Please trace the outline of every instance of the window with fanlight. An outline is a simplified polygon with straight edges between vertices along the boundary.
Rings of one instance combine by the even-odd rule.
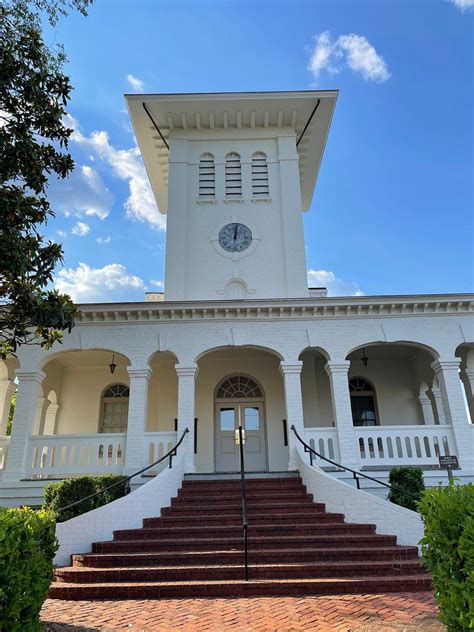
[[[99,432],[103,433],[118,433],[125,432],[127,428],[129,399],[129,387],[123,384],[113,384],[106,388],[102,395],[101,406],[101,415]]]
[[[376,409],[375,392],[373,385],[369,381],[364,378],[356,377],[349,380],[349,386],[353,423],[354,426],[374,426],[379,425]]]
[[[261,389],[257,383],[252,379],[246,376],[240,375],[236,375],[225,379],[219,386],[216,393],[216,399],[232,399],[236,398],[241,399],[262,398],[263,396]]]

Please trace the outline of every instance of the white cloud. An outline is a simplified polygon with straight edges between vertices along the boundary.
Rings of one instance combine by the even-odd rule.
[[[67,293],[77,302],[97,302],[143,300],[143,292],[146,288],[142,279],[128,272],[125,266],[117,263],[108,264],[101,268],[92,268],[84,263],[79,263],[78,268],[61,269],[54,280],[54,286],[62,293]]]
[[[72,230],[72,234],[79,236],[83,236],[87,235],[90,231],[90,226],[87,224],[83,222],[77,222],[73,228]]]
[[[356,282],[349,281],[336,277],[333,271],[319,270],[314,270],[310,269],[307,273],[308,277],[308,283],[309,287],[326,287],[328,290],[328,296],[363,296],[364,293]]]
[[[359,72],[365,80],[379,83],[387,80],[391,76],[385,61],[363,35],[349,34],[339,36],[334,42],[328,30],[314,37],[315,43],[311,52],[308,69],[317,80],[324,69],[331,74],[336,74],[342,71],[346,65],[355,72]]]
[[[113,202],[113,196],[104,183],[99,173],[86,164],[75,169],[67,179],[51,179],[49,184],[48,195],[53,209],[67,216],[75,215],[81,217],[82,215],[95,216],[102,220],[108,216]]]
[[[67,237],[67,232],[63,230],[57,230],[57,232],[58,236],[64,239],[68,238]]]
[[[150,280],[149,282],[150,284],[155,286],[161,289],[165,286],[164,285],[162,281],[158,280]]]
[[[102,244],[106,244],[110,243],[111,239],[111,237],[109,236],[103,238],[99,237],[96,239],[97,243]]]
[[[137,92],[143,92],[144,86],[145,85],[143,81],[131,74],[127,74],[127,80],[133,90]]]
[[[110,143],[107,131],[96,131],[87,136],[83,135],[79,129],[76,121],[69,115],[67,121],[74,130],[71,139],[92,152],[107,163],[112,169],[115,176],[124,181],[128,181],[129,189],[129,196],[125,203],[127,217],[148,223],[153,227],[164,231],[166,227],[166,218],[158,210],[139,151],[138,147],[127,149],[118,149]]]
[[[474,0],[451,0],[454,5],[462,11],[466,11],[472,8],[474,8]]]

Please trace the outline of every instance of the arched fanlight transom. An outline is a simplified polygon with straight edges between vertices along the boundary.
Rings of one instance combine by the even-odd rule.
[[[255,381],[248,377],[240,375],[236,375],[228,378],[222,382],[217,391],[216,398],[219,399],[247,398],[259,398],[263,397],[261,389]]]

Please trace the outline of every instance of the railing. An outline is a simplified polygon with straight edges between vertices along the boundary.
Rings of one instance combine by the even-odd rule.
[[[125,433],[108,433],[106,434],[80,435],[44,435],[30,437],[27,451],[25,476],[37,478],[75,474],[103,473],[120,474],[125,460]]]
[[[438,456],[454,454],[455,441],[451,425],[424,426],[355,427],[354,431],[359,453],[360,462],[362,466],[383,465],[438,465]]]
[[[305,435],[311,448],[326,457],[337,461],[340,459],[339,446],[337,431],[337,429],[333,427],[305,427]]]
[[[56,513],[59,514],[75,506],[100,495],[119,485],[128,485],[129,481],[133,478],[144,473],[152,468],[157,466],[166,459],[169,458],[169,468],[172,468],[172,459],[177,455],[177,451],[184,439],[185,435],[189,432],[188,428],[185,428],[178,442],[165,454],[161,458],[147,466],[125,478],[79,500],[69,504],[56,510]]]
[[[0,436],[0,469],[1,471],[4,467],[9,446],[10,442],[10,437],[8,436]]]
[[[291,428],[297,438],[304,447],[304,452],[309,453],[310,461],[310,465],[313,466],[314,456],[325,461],[338,468],[346,471],[352,473],[354,480],[355,480],[357,489],[360,489],[360,477],[371,481],[390,489],[394,489],[398,488],[403,491],[404,494],[411,497],[416,501],[420,499],[403,488],[393,484],[389,484],[359,471],[354,470],[324,456],[316,451],[301,438],[293,424]]]
[[[248,556],[248,526],[247,503],[246,490],[245,469],[243,445],[245,441],[242,427],[239,424],[238,431],[238,438],[240,457],[241,485],[242,512],[243,526],[244,550],[245,577],[245,581],[249,581]]]
[[[168,432],[146,432],[144,436],[145,438],[145,456],[144,465],[148,465],[160,459],[168,451],[169,451],[176,442],[177,438],[177,431],[170,431]]]

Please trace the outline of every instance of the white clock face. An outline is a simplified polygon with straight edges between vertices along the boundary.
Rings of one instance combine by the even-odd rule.
[[[222,248],[228,252],[235,253],[233,252],[239,253],[244,251],[252,244],[252,233],[248,227],[239,223],[229,223],[222,228],[219,233],[219,243]]]

